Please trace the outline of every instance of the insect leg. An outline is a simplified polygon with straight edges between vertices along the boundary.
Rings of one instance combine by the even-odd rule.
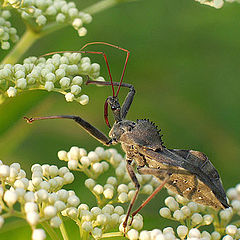
[[[120,86],[129,88],[129,91],[123,103],[121,110],[121,115],[123,119],[125,118],[131,105],[135,94],[135,90],[133,85],[131,84],[126,83],[122,83]],[[108,82],[104,82],[88,80],[86,83],[87,84],[105,85],[112,85],[113,83],[113,86],[118,86],[121,84],[118,82],[112,82],[114,83]]]
[[[136,191],[132,199],[128,209],[126,217],[123,223],[124,230],[126,228],[128,219],[130,215],[131,211],[135,201],[136,201],[137,197],[139,193],[140,187],[140,185],[138,181],[132,166],[131,163],[132,161],[131,160],[127,160],[127,164],[126,167],[129,175],[132,181],[135,185],[136,189]]]
[[[26,119],[28,123],[32,123],[32,122],[37,120],[54,119],[71,119],[78,123],[80,126],[92,136],[100,142],[105,145],[108,146],[111,144],[111,140],[103,133],[95,127],[89,123],[78,116],[66,115],[59,115],[57,116],[42,117],[30,118],[24,117],[24,119]]]
[[[137,210],[132,213],[132,219],[130,224],[131,226],[134,216],[147,204],[148,204],[151,199],[162,189],[169,179],[171,174],[166,170],[157,169],[147,168],[149,167],[145,167],[138,169],[138,171],[140,174],[144,174],[157,175],[164,174],[165,176],[163,181],[162,182],[154,191],[140,206]]]

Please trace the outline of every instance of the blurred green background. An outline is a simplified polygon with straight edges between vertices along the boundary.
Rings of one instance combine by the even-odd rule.
[[[162,0],[144,0],[121,4],[95,15],[91,24],[87,26],[88,30],[87,36],[80,39],[71,27],[67,27],[40,40],[26,53],[25,57],[32,55],[38,56],[48,52],[64,50],[79,50],[86,42],[103,41],[115,44],[128,49],[131,53],[124,81],[133,84],[137,92],[134,101],[128,114],[128,119],[148,118],[155,122],[162,130],[165,145],[170,148],[188,149],[199,150],[206,154],[218,170],[221,176],[225,189],[234,186],[239,183],[240,139],[240,83],[239,79],[240,73],[239,61],[240,57],[240,17],[239,13],[240,5],[236,3],[226,4],[219,10],[202,5],[194,1]],[[57,159],[57,151],[62,149],[67,150],[72,146],[77,146],[92,150],[100,144],[86,133],[76,124],[70,121],[59,120],[45,121],[29,125],[23,120],[23,116],[42,116],[58,114],[72,114],[79,115],[93,124],[106,133],[109,131],[103,120],[103,107],[106,97],[112,94],[109,87],[101,88],[90,86],[83,90],[90,96],[90,103],[85,106],[75,103],[67,103],[62,95],[40,91],[30,92],[6,101],[0,108],[0,159],[6,163],[19,162],[28,173],[31,164],[38,163],[47,163],[62,166],[66,164]],[[170,224],[159,216],[158,209],[163,206],[163,193],[156,197],[142,212],[145,219],[145,229],[161,228]],[[114,49],[95,45],[91,50],[103,50],[107,53],[114,79],[118,82],[124,62],[124,53]],[[75,173],[75,184],[68,187],[76,190],[82,202],[89,202],[93,205],[94,199],[89,200],[89,196],[84,189],[84,175]],[[27,239],[26,234],[30,235],[30,229],[26,232],[21,229],[11,235],[16,234],[15,239]],[[101,56],[90,56],[97,62],[102,63],[102,75],[106,76],[105,66]],[[83,0],[76,2],[78,6],[84,8],[97,1]],[[121,89],[120,100],[126,96],[127,90]],[[7,233],[1,230],[0,239],[7,239]],[[18,19],[14,20],[16,27]],[[23,24],[20,31],[24,30]]]

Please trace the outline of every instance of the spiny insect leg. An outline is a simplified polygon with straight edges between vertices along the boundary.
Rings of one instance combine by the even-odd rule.
[[[135,173],[133,168],[131,164],[132,161],[131,160],[127,160],[127,163],[126,168],[131,179],[135,185],[136,189],[136,191],[133,197],[129,206],[125,220],[124,219],[123,225],[124,229],[126,229],[128,220],[129,217],[133,206],[135,201],[136,201],[137,197],[139,193],[140,187],[140,185],[138,181]]]
[[[140,206],[137,210],[132,213],[131,218],[132,216],[131,221],[130,225],[131,225],[134,217],[144,206],[148,204],[155,195],[162,189],[169,179],[170,178],[170,174],[165,170],[155,169],[147,168],[143,167],[145,168],[141,168],[137,171],[141,174],[147,174],[156,175],[156,170],[159,175],[161,172],[166,175],[163,181],[162,182],[154,191]]]

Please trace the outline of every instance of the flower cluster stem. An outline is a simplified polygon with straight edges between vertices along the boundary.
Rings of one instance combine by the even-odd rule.
[[[50,225],[46,222],[42,222],[41,224],[42,226],[47,232],[52,240],[60,240],[60,239],[57,234]]]
[[[23,55],[32,45],[35,41],[41,37],[41,34],[33,32],[30,28],[27,28],[27,29],[23,35],[20,40],[6,57],[5,57],[1,63],[2,64],[14,64],[18,62],[18,61]]]
[[[60,226],[60,230],[64,240],[69,240],[68,234],[66,230],[65,226],[60,214],[58,214],[58,216],[61,220],[62,222]]]

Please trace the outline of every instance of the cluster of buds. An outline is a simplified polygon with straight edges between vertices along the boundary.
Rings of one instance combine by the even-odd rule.
[[[47,59],[43,57],[38,58],[34,57],[26,58],[22,64],[14,64],[16,65],[6,64],[0,65],[0,89],[4,90],[6,96],[13,97],[17,95],[17,93],[25,90],[44,89],[48,91],[55,91],[64,94],[66,101],[70,102],[75,100],[76,101],[83,105],[87,104],[89,100],[88,96],[82,93],[82,89],[83,77],[87,76],[95,80],[104,81],[104,78],[99,76],[100,74],[100,65],[96,63],[92,63],[89,57],[82,57],[81,53],[64,53],[63,55],[55,54]]]
[[[23,0],[25,1],[19,0],[4,0],[3,7],[10,6],[14,8],[17,8],[23,19],[33,25],[32,21],[39,27],[41,28],[48,24],[54,23],[61,24],[71,24],[78,32],[79,36],[85,36],[87,33],[87,29],[82,25],[89,24],[92,20],[92,16],[89,14],[78,10],[74,2],[68,2],[64,0]]]
[[[126,163],[123,157],[114,149],[109,149],[105,150],[101,147],[97,147],[94,151],[90,151],[88,154],[85,149],[76,147],[72,147],[68,152],[62,150],[58,152],[58,156],[60,160],[68,161],[68,168],[72,170],[83,171],[89,178],[85,182],[85,186],[93,193],[97,200],[99,206],[103,206],[107,203],[125,203],[130,201],[134,195],[136,190],[135,186],[131,180],[126,170]],[[149,175],[142,175],[136,174],[138,180],[141,185],[141,192],[139,193],[150,195],[153,191],[155,187],[159,185],[159,183],[156,179]],[[105,184],[101,184],[100,182],[97,182],[97,178],[102,174],[108,170],[111,166],[115,171],[115,176],[109,176],[106,180]]]
[[[227,191],[227,197],[231,200],[230,205],[231,207],[223,210],[217,211],[209,207],[198,204],[190,201],[184,198],[169,191],[170,196],[165,199],[165,203],[166,207],[161,208],[159,212],[162,217],[176,221],[182,223],[177,229],[177,233],[181,240],[186,238],[190,239],[194,237],[194,239],[215,240],[219,240],[222,239],[227,240],[240,239],[240,228],[237,227],[237,223],[231,222],[235,217],[240,215],[240,185],[237,185],[236,188],[232,188]],[[206,231],[200,232],[197,228],[213,224],[214,230],[211,234]]]
[[[14,43],[18,41],[19,40],[19,36],[17,34],[17,30],[13,27],[12,27],[10,22],[8,20],[11,16],[11,15],[10,11],[6,10],[0,10],[0,45],[3,50],[8,50],[10,47],[10,40]]]
[[[32,166],[32,178],[30,179],[26,178],[26,174],[24,170],[21,169],[19,163],[14,163],[9,166],[5,165],[1,162],[0,165],[0,179],[1,183],[0,190],[0,228],[4,223],[4,219],[10,216],[15,216],[25,218],[33,230],[32,237],[33,240],[40,240],[45,239],[46,235],[43,229],[38,229],[36,225],[44,223],[47,224],[53,228],[59,228],[62,223],[60,212],[79,206],[80,202],[79,198],[76,196],[74,191],[70,190],[68,191],[61,188],[65,185],[73,182],[74,177],[67,167],[58,168],[57,166],[47,164],[43,165],[36,164]],[[21,205],[20,211],[17,203]]]

